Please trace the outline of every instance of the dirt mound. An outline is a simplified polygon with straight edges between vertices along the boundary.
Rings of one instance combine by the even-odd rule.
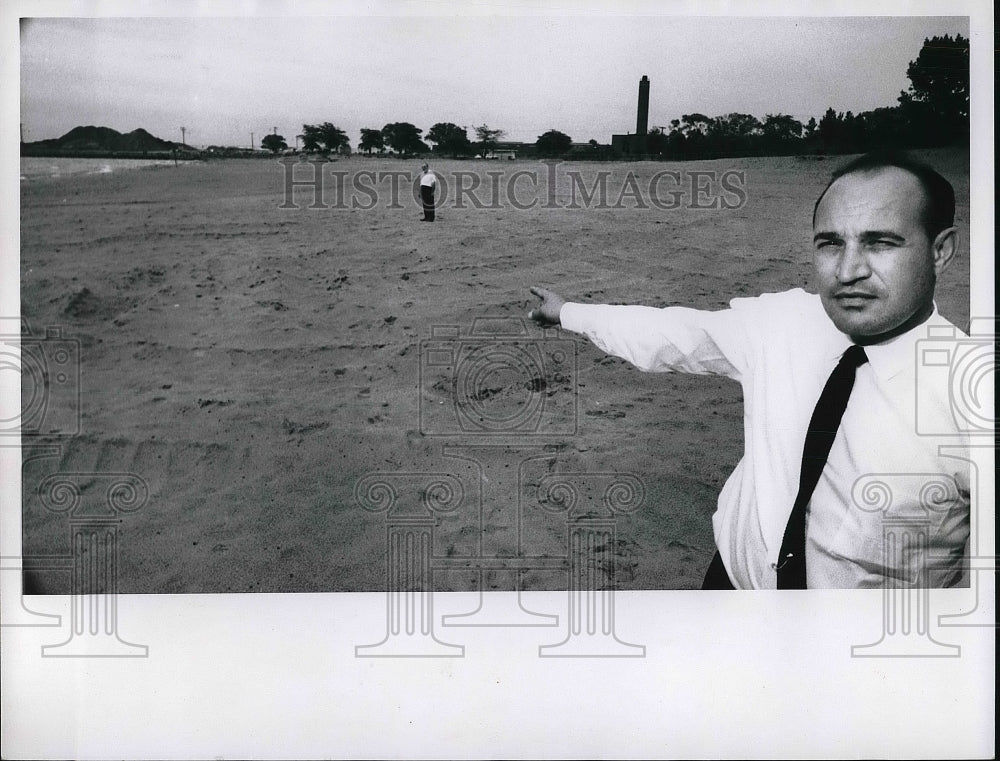
[[[120,298],[109,298],[100,296],[84,286],[82,289],[72,294],[63,310],[63,315],[83,320],[98,319],[109,319],[129,307],[128,301]]]

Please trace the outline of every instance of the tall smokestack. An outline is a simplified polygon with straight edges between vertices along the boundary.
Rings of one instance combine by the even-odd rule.
[[[639,89],[637,119],[636,135],[646,135],[648,127],[649,93],[649,87],[650,83],[647,76],[644,74],[639,84]]]

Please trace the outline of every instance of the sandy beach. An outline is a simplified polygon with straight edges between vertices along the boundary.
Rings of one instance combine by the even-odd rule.
[[[337,209],[336,174],[324,179],[325,208],[310,208],[315,190],[300,184],[289,204],[284,194],[287,168],[274,160],[235,160],[30,179],[21,183],[21,311],[35,335],[56,326],[81,352],[78,417],[71,387],[43,423],[77,435],[42,435],[25,438],[23,480],[24,559],[70,554],[70,522],[44,505],[38,487],[50,473],[135,473],[149,488],[145,504],[118,524],[118,589],[126,593],[375,591],[387,587],[387,526],[419,512],[432,473],[450,475],[461,485],[462,497],[433,514],[434,587],[448,590],[521,588],[565,589],[568,578],[556,561],[566,554],[567,514],[538,503],[538,485],[555,474],[574,474],[585,509],[601,512],[599,491],[617,479],[637,486],[642,503],[614,513],[613,576],[620,589],[696,589],[714,551],[711,522],[718,491],[743,452],[740,387],[722,378],[642,374],[568,333],[548,333],[526,322],[531,284],[552,287],[573,300],[722,309],[731,298],[810,285],[811,207],[839,158],[749,158],[687,163],[561,164],[555,167],[533,162],[439,161],[431,166],[449,182],[460,172],[480,178],[476,200],[457,209],[452,188],[433,224],[423,224],[406,180],[394,204],[379,173],[419,173],[419,163],[355,156],[323,170],[343,173],[350,200]],[[937,308],[961,328],[969,322],[968,151],[917,151],[956,185],[962,251],[938,287]],[[711,190],[697,209],[689,192],[675,208],[638,208],[633,195],[614,209],[631,172],[643,200],[654,174],[661,171],[742,173],[744,198]],[[509,367],[473,381],[477,396],[462,409],[449,360],[427,367],[428,340],[460,345],[450,362],[472,361],[483,347],[526,346],[541,366],[520,376]],[[373,511],[358,499],[359,483],[379,472],[400,492],[393,513]],[[591,184],[605,170],[611,203],[573,206],[572,171]],[[26,592],[68,592],[70,573],[52,568],[27,574]],[[538,204],[519,209],[502,195],[518,171],[516,204],[534,198],[530,176],[539,177]],[[526,331],[512,342],[481,331],[492,324]],[[486,424],[463,428],[462,416],[479,405]],[[554,350],[567,362],[552,370]]]

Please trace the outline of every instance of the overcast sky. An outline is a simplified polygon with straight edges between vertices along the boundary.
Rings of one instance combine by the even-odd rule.
[[[356,147],[360,128],[407,120],[425,131],[437,121],[472,127],[483,124],[506,130],[508,139],[532,141],[552,127],[567,133],[576,141],[609,142],[612,133],[634,131],[638,81],[645,73],[651,81],[649,126],[666,125],[683,114],[788,113],[804,121],[830,107],[857,112],[895,104],[899,92],[909,86],[905,71],[927,36],[970,32],[964,18],[700,18],[590,15],[517,17],[444,15],[436,17],[45,19],[24,21],[21,30],[21,117],[27,141],[58,137],[78,125],[108,126],[125,133],[141,126],[159,137],[179,141],[185,125],[189,145],[247,145],[275,127],[292,144],[303,123],[330,121],[345,130]]]

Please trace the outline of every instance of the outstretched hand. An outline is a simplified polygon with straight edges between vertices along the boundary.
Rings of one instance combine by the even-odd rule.
[[[537,307],[529,311],[528,317],[543,325],[554,325],[560,323],[560,311],[563,305],[566,303],[564,299],[556,293],[548,289],[537,287],[531,287],[530,292],[542,300],[541,304]]]

